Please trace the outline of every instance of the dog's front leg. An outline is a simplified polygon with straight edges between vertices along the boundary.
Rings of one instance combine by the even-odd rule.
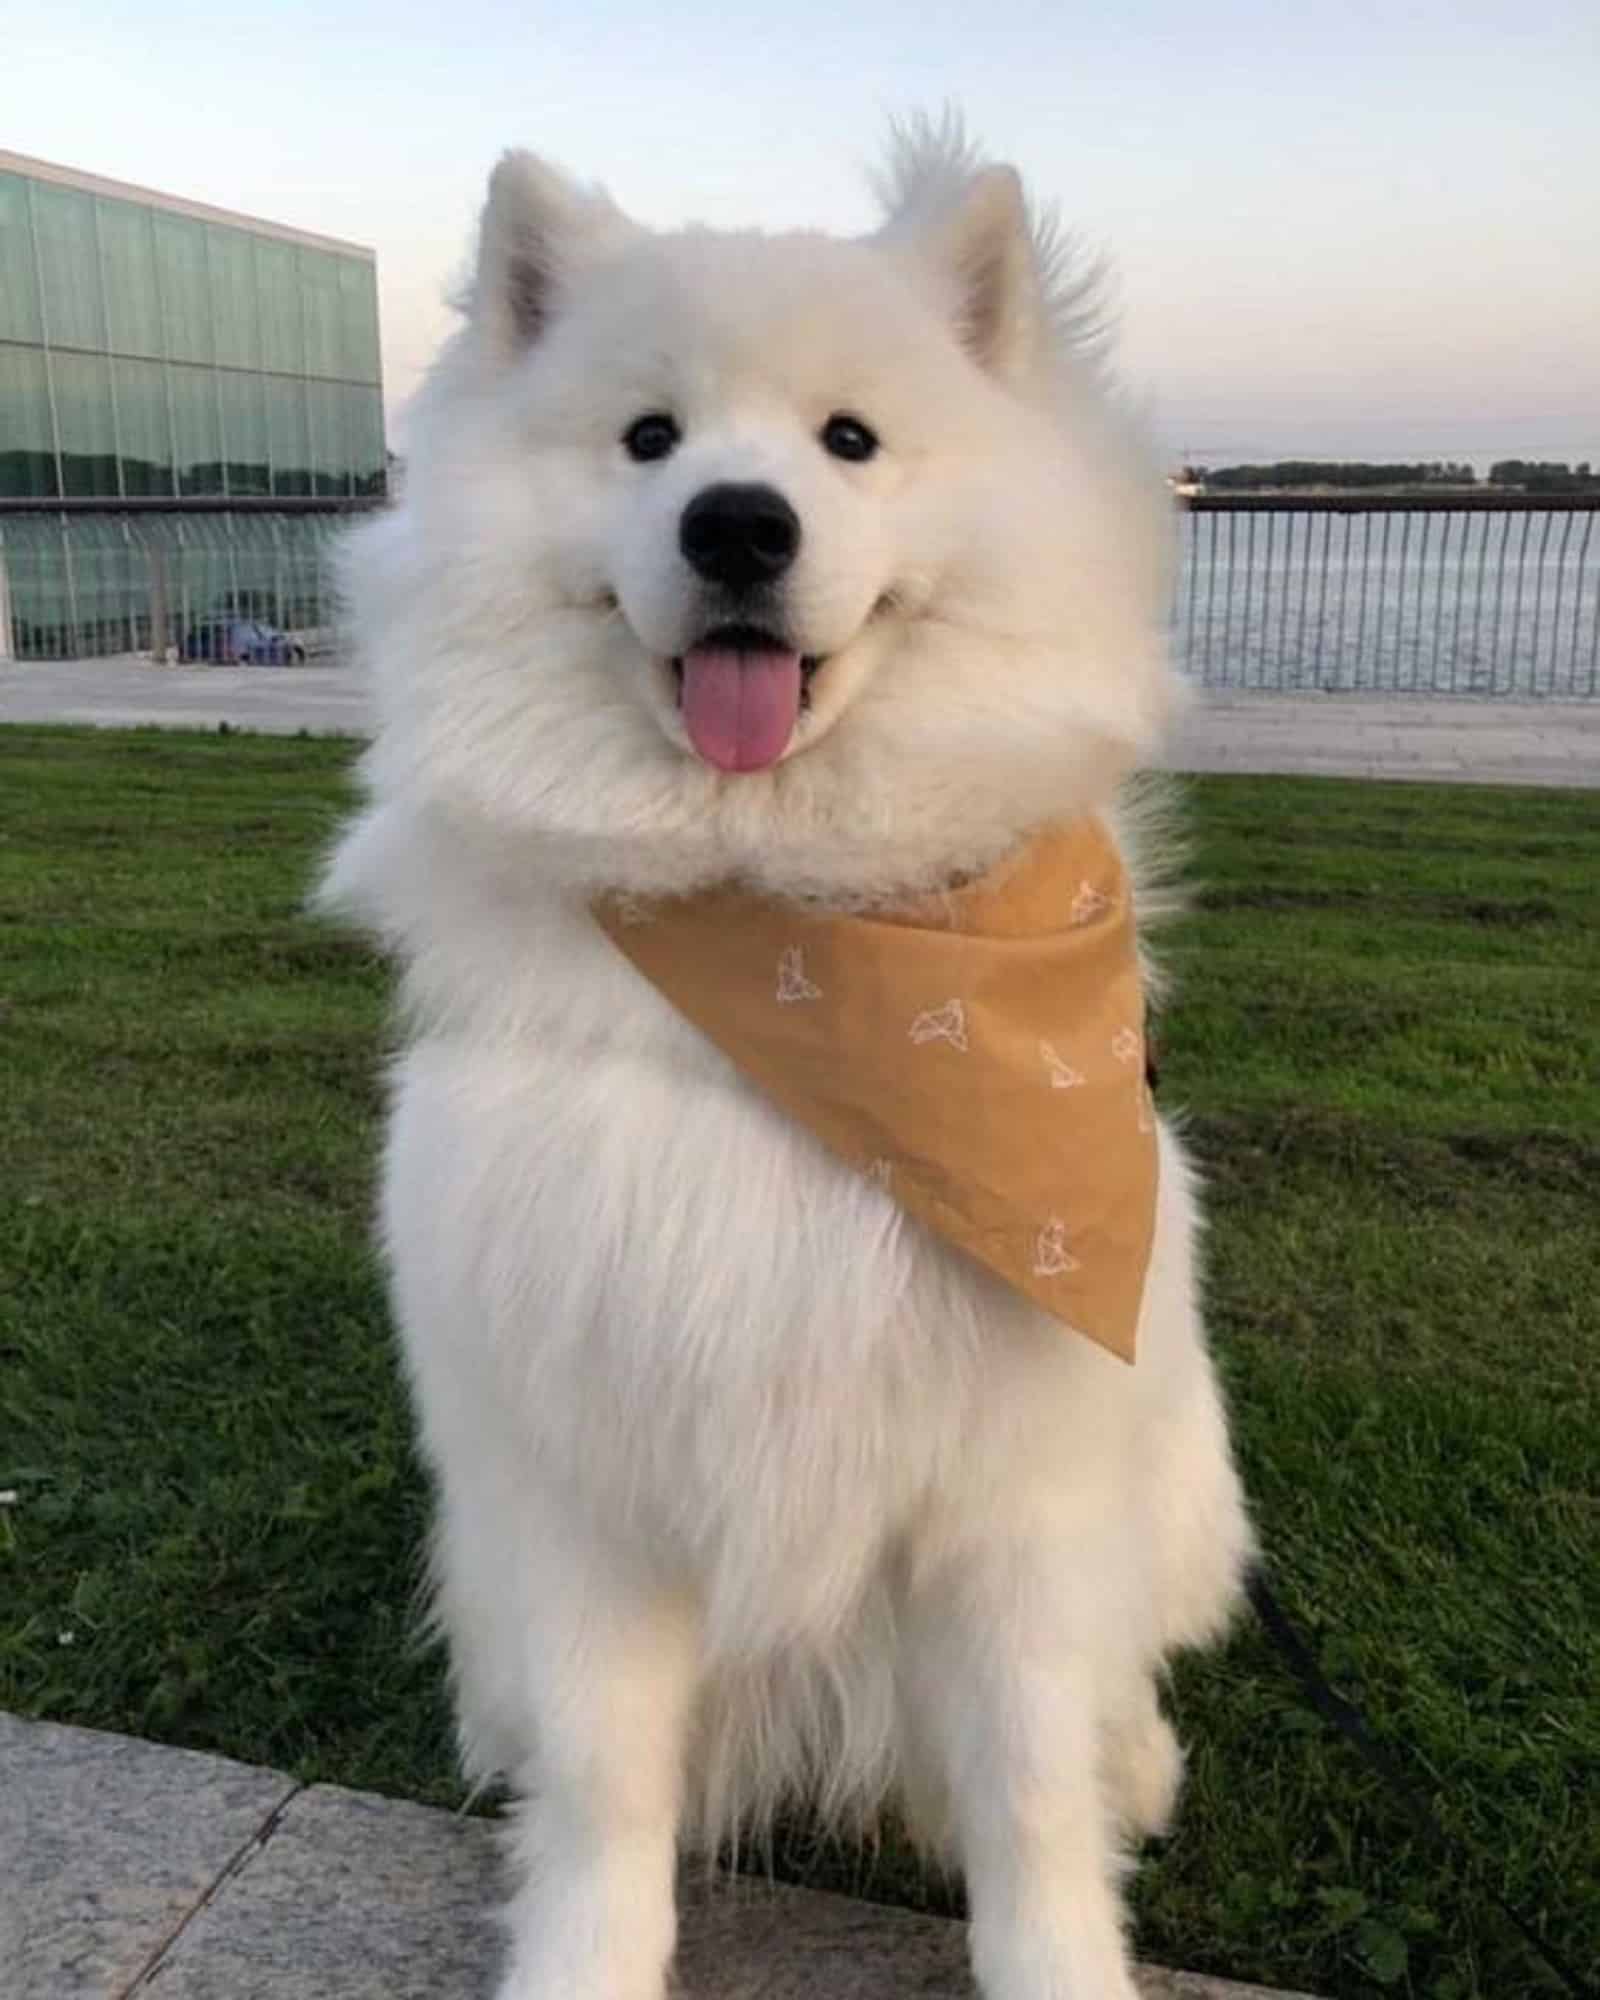
[[[687,1726],[698,1668],[695,1622],[681,1601],[647,1587],[591,1548],[573,1552],[571,1562],[552,1563],[547,1543],[539,1565],[542,1586],[528,1632],[526,1670],[534,1754],[516,1775],[519,1794],[510,1852],[516,1883],[508,1914],[512,1951],[499,2000],[661,2000],[676,1933],[674,1881]]]
[[[986,2000],[1138,2000],[1122,1932],[1116,1819],[1097,1772],[1103,1662],[1084,1619],[1094,1611],[1080,1596],[1084,1579],[1054,1540],[1049,1547],[986,1548],[942,1564],[920,1581],[905,1622],[905,1681],[921,1756],[932,1756],[948,1790],[953,1836],[969,1889],[973,1969]]]

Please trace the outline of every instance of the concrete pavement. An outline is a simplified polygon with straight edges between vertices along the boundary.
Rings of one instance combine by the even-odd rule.
[[[1586,788],[1600,786],[1600,702],[1574,703],[1229,692],[1201,693],[1178,731],[1167,762],[1177,770],[1329,775]],[[367,702],[356,669],[339,663],[291,667],[156,666],[136,655],[107,660],[0,665],[0,722],[64,722],[119,726],[141,724],[214,729],[220,724],[275,732],[364,733],[369,725]]]
[[[495,1832],[491,1822],[330,1786],[301,1786],[285,1775],[202,1754],[0,1714],[0,1986],[8,2000],[396,2000],[489,2000],[498,1961]],[[963,1925],[827,1894],[743,1880],[686,1880],[674,1995],[684,2000],[972,2000]],[[1142,2000],[1296,2000],[1258,1987],[1142,1967]]]
[[[221,724],[273,733],[366,733],[366,704],[355,670],[348,665],[320,663],[293,667],[160,666],[137,654],[90,660],[32,663],[0,662],[0,723],[73,723],[112,727],[152,725],[213,730]]]
[[[1168,762],[1182,771],[1339,776],[1587,789],[1600,787],[1600,702],[1535,702],[1431,696],[1295,695],[1249,692],[1205,692],[1180,727]]]

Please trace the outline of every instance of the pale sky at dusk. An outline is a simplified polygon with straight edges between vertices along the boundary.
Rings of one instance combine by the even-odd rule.
[[[1139,0],[1099,10],[1015,0],[862,0],[850,9],[624,0],[468,0],[424,8],[409,0],[282,0],[249,8],[149,0],[134,7],[9,0],[0,77],[0,147],[371,244],[378,250],[387,386],[392,420],[450,321],[441,296],[458,275],[488,168],[504,145],[527,144],[602,183],[641,220],[869,228],[875,216],[861,176],[891,111],[959,102],[974,133],[1115,258],[1120,280],[1123,373],[1148,401],[1164,444],[1213,461],[1260,455],[1600,457],[1600,6],[1589,0],[1295,6],[1291,0]]]

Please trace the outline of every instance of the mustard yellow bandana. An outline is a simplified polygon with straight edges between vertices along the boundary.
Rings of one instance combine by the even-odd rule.
[[[1154,1229],[1157,1164],[1154,1115],[1145,1073],[1143,1007],[1127,872],[1103,827],[1088,818],[1047,832],[985,879],[884,914],[835,914],[726,887],[676,900],[607,899],[594,913],[616,946],[671,1003],[790,1115],[891,1193],[905,1209],[1071,1327],[1130,1362]]]

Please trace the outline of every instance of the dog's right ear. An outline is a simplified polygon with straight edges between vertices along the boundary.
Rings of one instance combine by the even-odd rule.
[[[494,167],[481,220],[477,268],[470,296],[470,316],[489,353],[495,359],[510,360],[539,339],[554,311],[563,279],[588,252],[634,229],[603,190],[582,188],[528,151],[508,151]]]

